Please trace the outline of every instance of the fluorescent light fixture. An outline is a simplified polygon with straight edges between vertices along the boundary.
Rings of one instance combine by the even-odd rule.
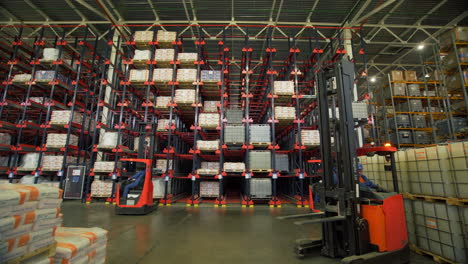
[[[424,49],[424,44],[420,44],[417,46],[417,50],[421,50]]]
[[[430,76],[427,72],[424,77],[427,78],[431,77]]]

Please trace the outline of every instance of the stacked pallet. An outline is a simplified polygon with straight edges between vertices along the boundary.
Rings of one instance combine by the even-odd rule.
[[[296,111],[295,107],[289,107],[275,106],[275,118],[279,120],[280,124],[282,122],[292,122],[296,117]]]
[[[203,104],[203,111],[207,113],[217,113],[218,111],[218,106],[220,102],[221,101],[205,101]]]
[[[130,83],[137,86],[140,85],[144,84],[144,82],[148,81],[149,74],[149,70],[144,69],[140,70],[136,69],[131,69],[130,72],[129,79]]]
[[[157,38],[158,46],[161,47],[172,47],[173,43],[176,41],[177,37],[177,32],[166,31],[162,30],[158,30],[157,34]]]
[[[208,151],[213,152],[219,149],[219,140],[197,140],[197,148],[201,151]]]
[[[62,148],[70,146],[78,146],[78,137],[75,135],[68,135],[69,137],[69,141],[67,146],[67,134],[52,133],[48,133],[47,136],[46,147],[49,148]]]
[[[154,32],[152,31],[137,31],[134,33],[133,40],[135,41],[135,45],[140,49],[149,49],[150,45],[150,42],[152,42],[154,38]]]
[[[217,181],[203,181],[201,182],[200,183],[200,197],[217,197],[219,194],[219,182]]]
[[[169,131],[167,130],[171,127],[169,127],[170,120],[168,119],[159,119],[157,123],[157,131]]]
[[[174,55],[175,53],[174,49],[157,49],[155,53],[155,59],[157,63],[158,66],[164,68],[169,68],[171,63],[174,59]]]
[[[31,74],[23,73],[21,74],[16,74],[13,78],[12,82],[15,83],[24,83],[30,81],[31,81]]]
[[[167,110],[169,109],[169,105],[171,101],[171,97],[169,96],[158,96],[156,99],[156,101],[155,108],[159,110]]]
[[[98,145],[98,148],[107,149],[112,149],[117,147],[118,142],[118,132],[105,132],[100,141]]]
[[[179,89],[175,91],[175,95],[174,99],[176,104],[179,106],[190,106],[195,103],[196,95],[195,90],[191,89]]]
[[[172,81],[173,75],[173,69],[171,68],[158,68],[153,70],[153,80],[158,87],[165,88],[167,89],[169,86],[168,87],[168,82]]]
[[[42,161],[42,171],[59,171],[62,169],[62,165],[64,160],[64,156],[48,155],[44,155]],[[67,163],[76,163],[77,159],[77,157],[72,156],[68,156],[67,159]]]
[[[250,144],[256,145],[263,144],[266,146],[271,143],[271,129],[269,125],[259,124],[253,124],[249,126],[249,134]]]
[[[271,197],[272,189],[271,180],[267,178],[266,179],[254,178],[250,180],[250,186],[251,196],[252,198],[261,199],[269,198]]]
[[[60,213],[62,191],[60,189],[41,185],[0,184],[0,262],[3,263],[9,261],[26,261],[28,257],[33,257],[40,252],[47,251],[52,253],[55,246],[54,235],[58,226],[60,226],[62,221],[62,216]],[[48,253],[45,258],[49,257]]]
[[[217,113],[200,113],[199,116],[199,126],[205,129],[215,129],[219,127],[220,121],[220,115]]]
[[[244,144],[245,138],[245,127],[242,125],[226,125],[224,131],[224,143],[228,145],[240,145]]]
[[[165,180],[162,178],[154,178],[153,180],[152,178],[153,188],[153,198],[162,198],[164,197],[165,187]],[[168,193],[170,193],[171,187],[171,181],[168,181]]]
[[[245,171],[245,163],[241,162],[225,162],[223,166],[224,167],[224,171],[228,173],[241,173]]]
[[[271,153],[269,150],[265,151],[260,151],[256,150],[254,151],[250,151],[249,154],[249,168],[253,171],[270,171],[271,169]]]
[[[201,168],[197,170],[197,173],[200,175],[214,175],[218,174],[219,170],[219,162],[207,162],[203,161],[202,163],[201,161]]]
[[[294,82],[292,81],[274,81],[274,93],[275,95],[284,96],[292,96],[294,93]]]
[[[179,53],[178,56],[178,60],[180,64],[181,67],[188,68],[192,68],[196,66],[195,62],[196,62],[198,58],[198,54],[196,53]]]
[[[0,145],[10,145],[11,143],[11,135],[7,133],[0,133]]]
[[[81,113],[75,112],[73,114],[73,119],[70,117],[72,116],[72,112],[68,110],[53,110],[51,116],[50,121],[50,125],[59,125],[61,126],[69,124],[70,120],[72,120],[72,123],[78,124],[82,124],[83,119],[83,115]]]
[[[60,83],[68,87],[69,86],[71,82],[68,78],[63,75],[52,70],[37,70],[34,76],[34,81],[38,83],[48,83],[53,81],[56,80]]]
[[[115,161],[96,161],[94,164],[94,170],[92,171],[99,173],[103,173],[101,172],[108,173],[113,172],[115,168]]]
[[[179,86],[184,88],[191,89],[196,84],[197,78],[197,70],[195,69],[178,69],[177,72],[177,81],[179,84]]]
[[[22,157],[19,165],[17,169],[19,171],[33,171],[37,169],[38,165],[40,165],[39,158],[40,154],[38,153],[27,153],[22,156]]]
[[[320,146],[320,137],[319,130],[301,130],[301,139],[302,145],[304,145],[306,147],[315,147]]]

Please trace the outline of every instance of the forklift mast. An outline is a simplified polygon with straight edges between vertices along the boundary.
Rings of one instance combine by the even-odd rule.
[[[334,258],[362,254],[368,251],[367,246],[368,235],[365,221],[359,218],[358,205],[359,187],[357,169],[356,142],[354,131],[354,124],[352,110],[352,93],[354,78],[354,64],[344,57],[343,59],[334,63],[332,67],[325,68],[317,73],[317,85],[319,116],[319,124],[323,177],[323,185],[317,191],[320,198],[320,206],[324,211],[324,218],[322,218],[322,231],[323,235],[322,246],[322,254]],[[339,112],[336,118],[329,119],[329,106],[334,112],[335,102],[334,98],[330,99],[331,94],[336,98]],[[330,140],[334,136],[334,147]]]

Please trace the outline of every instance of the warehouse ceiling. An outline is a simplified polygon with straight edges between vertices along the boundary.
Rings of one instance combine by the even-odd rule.
[[[257,60],[263,58],[267,35],[273,36],[272,46],[277,48],[276,60],[283,60],[287,55],[293,36],[301,51],[303,58],[309,54],[312,46],[319,45],[324,48],[331,41],[343,40],[343,28],[351,30],[355,51],[361,48],[361,37],[364,41],[369,74],[383,74],[395,67],[411,68],[418,67],[422,59],[415,49],[420,43],[431,44],[437,40],[437,36],[456,25],[468,26],[468,1],[462,0],[304,0],[174,0],[155,1],[149,0],[126,1],[122,0],[43,0],[39,1],[27,0],[11,0],[0,2],[0,24],[4,26],[19,25],[70,25],[77,24],[88,25],[94,35],[104,37],[112,25],[117,25],[118,32],[127,37],[137,30],[164,29],[170,31],[177,31],[184,41],[197,38],[201,35],[208,41],[213,41],[213,45],[207,45],[209,55],[216,52],[218,48],[215,43],[225,36],[228,44],[231,48],[231,57],[235,63],[239,58],[247,36],[254,51],[253,58]],[[51,35],[60,34],[63,29],[69,37],[83,35],[83,28],[69,27],[57,27],[46,30]],[[15,35],[18,29],[10,27],[0,28],[4,35]],[[35,36],[40,30],[36,27],[28,27],[23,29],[28,35]]]

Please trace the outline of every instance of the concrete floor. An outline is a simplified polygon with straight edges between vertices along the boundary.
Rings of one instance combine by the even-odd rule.
[[[157,211],[145,216],[118,216],[114,214],[113,206],[97,203],[86,205],[73,201],[63,203],[62,210],[65,216],[64,226],[90,227],[97,226],[109,230],[108,255],[107,259],[110,264],[124,263],[128,264],[137,263],[141,264],[164,263],[206,264],[219,263],[227,264],[236,263],[270,264],[275,263],[300,264],[313,263],[319,264],[338,263],[340,261],[319,256],[299,260],[295,256],[293,250],[294,241],[299,238],[317,238],[321,237],[320,226],[310,226],[306,228],[294,225],[291,220],[278,220],[275,216],[306,213],[310,210],[292,207],[285,207],[276,209],[265,206],[257,206],[253,208],[244,208],[236,207],[218,208],[208,207],[190,208],[182,206],[158,207]],[[430,258],[412,255],[412,263],[433,263]]]

